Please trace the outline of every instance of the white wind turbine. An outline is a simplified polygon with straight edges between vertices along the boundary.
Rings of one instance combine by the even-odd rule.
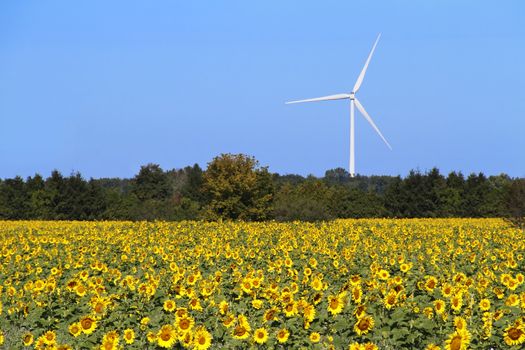
[[[354,132],[354,104],[357,108],[378,134],[389,148],[393,149],[384,137],[372,119],[366,111],[355,95],[358,91],[362,83],[370,61],[381,35],[379,34],[374,44],[362,70],[353,88],[352,92],[333,95],[309,99],[286,102],[288,104],[307,102],[311,102],[331,100],[348,99],[350,100],[350,154],[349,169],[351,178],[355,176],[355,154],[354,143],[355,139]]]

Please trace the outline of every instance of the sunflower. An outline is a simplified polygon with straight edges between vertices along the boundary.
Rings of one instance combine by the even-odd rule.
[[[190,316],[185,316],[181,317],[176,317],[175,324],[177,330],[181,332],[186,332],[192,329],[195,323],[194,319]]]
[[[411,265],[407,263],[402,263],[400,266],[400,270],[404,273],[406,273],[411,269]]]
[[[153,343],[157,341],[157,337],[155,333],[151,331],[149,331],[146,336],[147,340],[149,343]]]
[[[378,346],[373,343],[369,342],[362,345],[361,344],[361,349],[364,350],[379,350]]]
[[[427,345],[424,350],[441,350],[441,348],[439,346],[432,343],[431,343]]]
[[[323,297],[323,293],[322,292],[318,292],[313,296],[313,300],[312,300],[315,305],[317,305],[321,302]],[[522,294],[525,296],[525,293]],[[521,300],[525,300],[525,297],[524,299]]]
[[[126,329],[125,328],[123,335],[124,341],[128,344],[132,344],[134,341],[135,337],[135,333],[133,329],[128,329],[130,328]]]
[[[446,304],[443,300],[442,300],[439,299],[434,301],[434,307],[436,314],[441,315],[445,312]]]
[[[189,303],[189,307],[191,310],[202,311],[203,309],[200,303],[200,300],[195,298],[192,298]]]
[[[313,279],[310,285],[315,291],[321,291],[323,287],[323,282],[317,277]]]
[[[233,338],[243,340],[243,339],[247,339],[249,336],[249,329],[243,325],[239,324],[233,329],[233,333],[232,334]]]
[[[443,296],[447,298],[450,298],[453,292],[453,288],[450,284],[446,283],[442,285],[441,290]]]
[[[283,311],[286,317],[292,317],[296,315],[297,315],[298,312],[296,304],[292,302],[292,303],[287,304],[283,309]]]
[[[445,350],[466,350],[470,342],[470,335],[468,331],[464,330],[460,331],[456,330],[454,333],[450,334],[448,338],[445,343]]]
[[[190,331],[182,333],[179,337],[179,339],[181,343],[184,348],[190,348],[194,346],[194,342],[193,333]]]
[[[268,339],[268,331],[264,328],[259,328],[255,330],[253,335],[253,339],[256,343],[261,344],[265,343]]]
[[[229,328],[234,324],[235,318],[232,314],[228,314],[223,320],[222,322],[225,327]]]
[[[344,301],[342,297],[338,295],[336,296],[329,296],[328,299],[328,310],[332,315],[336,315],[342,312],[344,305]]]
[[[174,344],[177,338],[176,332],[172,325],[163,325],[156,335],[157,337],[157,341],[159,346],[165,348],[171,348]]]
[[[229,304],[224,300],[220,302],[218,306],[219,310],[219,312],[222,314],[220,315],[224,315],[228,312],[229,306]]]
[[[270,321],[278,320],[278,314],[279,310],[275,307],[271,307],[273,308],[266,310],[263,316],[263,323],[272,322]]]
[[[283,328],[284,329],[280,329],[277,333],[277,335],[276,337],[279,343],[284,343],[288,340],[290,333],[287,329]]]
[[[382,280],[386,280],[390,277],[390,273],[387,271],[383,269],[381,269],[377,274],[379,279]]]
[[[81,329],[84,334],[89,334],[93,333],[93,332],[97,326],[97,323],[95,319],[91,316],[85,316],[80,319],[79,324],[80,322]]]
[[[319,342],[321,337],[319,333],[317,332],[312,332],[309,337],[309,340],[313,343],[317,343]]]
[[[102,350],[117,350],[118,348],[118,342],[113,340],[103,339],[102,344],[99,349]]]
[[[358,320],[354,326],[354,331],[359,335],[363,335],[368,333],[373,327],[375,323],[374,319],[372,316],[368,315],[363,315],[362,317],[358,319]]]
[[[466,321],[463,317],[457,316],[454,319],[454,325],[457,331],[461,331],[466,330],[466,325],[467,325]]]
[[[253,308],[257,309],[257,310],[261,309],[261,308],[263,304],[263,300],[259,299],[253,299],[251,303]]]
[[[424,287],[427,292],[431,292],[436,288],[437,284],[437,279],[433,276],[428,276],[426,280],[424,286]]]
[[[396,303],[397,301],[397,293],[393,290],[391,290],[385,297],[383,301],[385,307],[390,310]]]
[[[504,330],[504,340],[506,344],[510,346],[523,344],[525,341],[525,333],[522,325],[518,325],[514,324],[509,326]]]
[[[361,345],[359,343],[355,342],[349,345],[349,350],[361,350]]]
[[[197,328],[194,334],[193,341],[194,349],[199,350],[205,350],[209,348],[211,346],[212,336],[203,326]]]
[[[76,323],[71,324],[68,328],[69,331],[71,335],[72,335],[75,337],[79,336],[82,332],[82,328],[79,322],[74,322]]]
[[[48,331],[44,333],[42,337],[44,344],[48,345],[52,345],[56,344],[56,333],[53,331]]]
[[[303,313],[304,319],[308,322],[312,322],[314,319],[316,315],[315,307],[313,305],[309,304],[308,304],[303,307]]]
[[[481,311],[488,311],[490,309],[491,303],[489,299],[483,298],[485,299],[481,299],[479,303],[479,307]]]
[[[165,301],[163,305],[163,309],[168,312],[172,312],[176,309],[176,305],[174,301],[170,299],[169,299]]]
[[[26,332],[22,338],[23,344],[25,346],[30,346],[34,341],[34,337],[32,333],[28,332],[27,334]]]
[[[463,298],[461,293],[454,295],[451,299],[451,307],[455,312],[459,312],[463,304]]]
[[[515,294],[510,294],[505,301],[505,305],[508,306],[518,306],[520,302],[520,300],[519,295]]]

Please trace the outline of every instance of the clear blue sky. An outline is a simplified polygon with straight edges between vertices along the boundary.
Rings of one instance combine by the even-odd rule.
[[[6,1],[0,2],[0,178],[39,173],[46,176],[55,168],[67,175],[78,170],[85,177],[131,177],[147,162],[159,163],[165,170],[198,163],[204,167],[214,156],[226,152],[251,154],[274,172],[322,175],[326,169],[341,167],[348,169],[349,145],[349,117],[347,100],[285,106],[284,101],[351,91],[377,33],[383,33],[358,97],[393,147],[391,152],[359,114],[356,120],[356,171],[361,174],[406,175],[410,169],[426,170],[436,166],[446,173],[453,170],[525,176],[525,1],[106,1]]]

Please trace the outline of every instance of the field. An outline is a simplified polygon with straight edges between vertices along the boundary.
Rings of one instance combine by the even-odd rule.
[[[0,342],[5,349],[160,349],[164,348],[223,349],[265,348],[352,349],[521,349],[525,340],[524,233],[497,219],[436,219],[378,220],[342,220],[324,223],[210,223],[188,222],[175,223],[153,222],[0,222]]]

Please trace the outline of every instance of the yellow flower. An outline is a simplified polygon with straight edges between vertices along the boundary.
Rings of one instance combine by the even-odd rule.
[[[75,337],[79,336],[82,332],[82,328],[79,322],[74,322],[76,323],[71,324],[68,328],[69,331],[71,335],[72,335]]]
[[[463,317],[457,316],[454,319],[454,325],[457,331],[461,331],[466,330],[466,328],[467,324],[466,321]]]
[[[268,331],[264,328],[259,328],[255,330],[253,335],[253,339],[256,343],[261,344],[265,343],[268,339]]]
[[[252,304],[253,308],[257,309],[257,310],[261,309],[261,308],[263,304],[263,300],[259,299],[254,299],[253,301],[252,299]]]
[[[190,316],[184,316],[182,317],[176,317],[175,323],[177,330],[181,331],[182,332],[186,332],[192,329],[195,323],[194,319]]]
[[[165,301],[163,305],[163,309],[168,312],[173,312],[176,308],[176,304],[173,300],[169,299]]]
[[[249,329],[243,325],[239,324],[234,329],[232,335],[235,339],[247,339],[249,336]]]
[[[448,338],[445,343],[445,350],[465,350],[467,349],[470,342],[470,335],[466,330],[460,331],[456,330],[454,333],[450,334]]]
[[[33,334],[32,335],[29,331],[27,334],[26,332],[22,338],[23,344],[25,346],[29,346],[33,343],[34,339]]]
[[[481,299],[479,303],[479,307],[481,311],[488,311],[490,309],[491,303],[489,299],[483,298],[485,299]]]
[[[56,333],[53,331],[48,331],[44,333],[42,337],[44,344],[48,345],[52,345],[56,344]]]
[[[523,327],[524,326],[518,326],[514,324],[507,327],[504,331],[504,340],[506,344],[510,346],[523,344],[525,341],[525,333]]]
[[[375,322],[372,316],[368,315],[363,315],[362,317],[358,319],[358,320],[354,326],[354,331],[359,335],[363,335],[368,333],[373,327],[375,323]]]
[[[341,296],[337,295],[338,296],[329,296],[328,299],[328,310],[332,315],[336,315],[342,312],[344,305],[344,300]]]
[[[279,310],[275,307],[273,307],[270,309],[266,310],[263,316],[263,323],[272,322],[270,321],[278,320],[278,314]]]
[[[80,319],[79,324],[80,322],[81,331],[86,334],[90,334],[94,331],[97,326],[97,322],[96,321],[93,317],[89,316],[85,316]]]
[[[436,288],[437,284],[437,280],[434,276],[430,276],[426,279],[425,284],[424,286],[426,291],[431,292]]]
[[[170,325],[163,325],[156,335],[158,345],[161,347],[166,348],[171,348],[174,344],[177,338],[177,335],[175,329]]]
[[[391,290],[385,297],[383,301],[384,306],[388,309],[390,310],[396,303],[397,301],[397,293],[393,290]]]
[[[317,343],[319,342],[321,337],[319,333],[317,332],[312,332],[309,337],[310,341],[313,343]]]
[[[446,303],[442,300],[439,299],[434,301],[434,308],[436,312],[436,314],[441,315],[445,312],[446,307]]]
[[[283,343],[287,342],[287,341],[289,337],[290,333],[288,330],[283,328],[284,329],[280,329],[277,333],[277,336],[276,336],[279,343]]]
[[[382,269],[377,273],[379,279],[382,280],[386,280],[390,277],[390,273],[386,270]]]
[[[212,336],[204,327],[198,327],[195,332],[194,334],[193,341],[194,349],[199,350],[205,350],[209,348],[211,346]]]
[[[135,337],[135,333],[133,329],[129,329],[129,328],[124,330],[123,335],[124,341],[128,344],[133,344],[134,342]]]
[[[229,307],[229,304],[224,300],[220,302],[218,308],[219,306],[219,310],[221,314],[221,315],[225,315],[228,311]]]
[[[461,293],[454,295],[451,299],[451,307],[455,312],[459,312],[463,304],[463,297]]]

